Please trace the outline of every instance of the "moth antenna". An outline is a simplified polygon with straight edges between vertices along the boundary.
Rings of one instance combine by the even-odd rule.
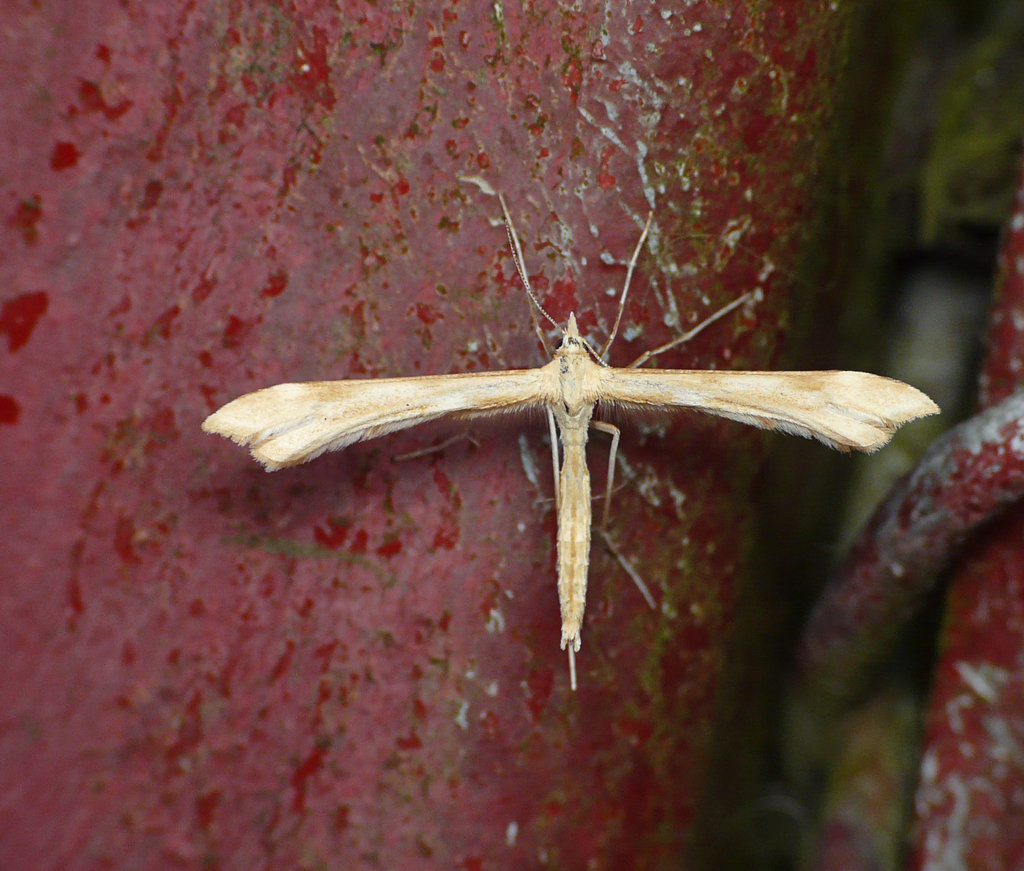
[[[499,192],[498,196],[503,212],[504,221],[515,265],[526,292],[538,311],[557,329],[562,332],[560,325],[546,312],[533,290],[526,272],[520,243],[507,207],[503,194]]]
[[[585,337],[581,335],[580,340],[595,362],[601,366],[609,369],[609,365]]]
[[[611,332],[607,341],[601,351],[598,360],[603,362],[616,336],[620,326],[631,281],[638,258],[649,232],[653,217],[653,209],[649,213],[640,237],[628,265],[627,272],[619,302],[616,318]]]
[[[553,356],[555,350],[549,341],[542,328],[538,315],[536,306],[530,305],[530,312],[532,328],[542,346],[549,357]]]

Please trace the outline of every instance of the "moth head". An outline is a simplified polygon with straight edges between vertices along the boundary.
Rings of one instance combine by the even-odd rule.
[[[587,347],[587,341],[580,334],[580,330],[575,323],[575,313],[569,313],[569,322],[565,324],[565,328],[562,332],[562,341],[561,348],[571,348],[581,350]]]
[[[571,349],[572,351],[589,355],[598,365],[606,365],[598,353],[585,338],[580,335],[574,313],[570,313],[566,327],[562,332],[562,338],[559,351]]]

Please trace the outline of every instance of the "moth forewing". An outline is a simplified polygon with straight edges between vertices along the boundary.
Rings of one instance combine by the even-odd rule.
[[[331,381],[281,384],[243,395],[210,415],[201,426],[205,431],[225,436],[243,445],[251,445],[252,455],[270,471],[304,463],[327,451],[336,450],[361,441],[449,415],[484,415],[540,406],[554,400],[558,381],[542,368],[536,369],[368,380]]]
[[[666,410],[676,407],[685,407],[736,420],[765,429],[775,429],[817,439],[839,450],[875,451],[887,443],[900,424],[938,412],[938,406],[922,392],[899,381],[867,373],[846,371],[802,371],[792,372],[623,369],[609,369],[602,372],[602,402]]]

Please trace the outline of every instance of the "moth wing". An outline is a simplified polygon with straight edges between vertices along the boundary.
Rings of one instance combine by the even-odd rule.
[[[384,379],[284,383],[238,397],[209,416],[202,424],[203,431],[219,434],[251,448],[252,455],[270,471],[303,463],[325,452],[448,415],[485,415],[536,407],[552,399],[552,385],[546,369],[537,369]]]
[[[775,429],[817,439],[838,450],[874,451],[886,444],[899,426],[914,419],[940,412],[938,406],[922,392],[902,382],[869,373],[849,371],[784,372],[628,369],[602,370],[601,401],[637,407],[686,407],[739,421],[765,429]]]

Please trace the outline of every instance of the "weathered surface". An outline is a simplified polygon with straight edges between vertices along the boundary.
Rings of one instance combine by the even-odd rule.
[[[920,784],[916,796],[916,826],[912,867],[930,871],[949,868],[967,868],[983,871],[1021,867],[1024,863],[1024,687],[1024,511],[1018,504],[989,529],[981,531],[951,577],[941,649],[927,718]],[[1009,394],[1020,387],[1024,339],[1024,171],[1001,250],[996,302],[990,321],[987,356],[982,379],[982,405],[1020,401]],[[1019,421],[1005,428],[1004,443],[990,449],[988,488],[996,488],[1016,470],[1022,437]],[[964,489],[963,502],[975,502],[981,493]]]
[[[507,191],[534,282],[557,319],[576,309],[583,332],[603,336],[643,214],[656,205],[657,223],[614,358],[622,364],[745,290],[761,289],[764,298],[661,362],[665,365],[769,367],[779,364],[795,253],[805,234],[843,23],[828,4],[695,3],[676,13],[654,4],[597,4],[584,14],[553,4],[201,4],[88,2],[25,4],[5,15],[0,109],[5,115],[0,392],[3,729],[0,739],[0,866],[16,868],[350,868],[676,867],[690,839],[746,554],[751,482],[763,437],[732,423],[692,417],[657,430],[627,430],[612,533],[654,589],[661,611],[652,614],[616,563],[595,546],[577,695],[570,694],[558,633],[549,460],[540,421],[510,420],[473,428],[476,439],[400,465],[390,459],[460,429],[437,427],[357,447],[269,476],[232,445],[200,433],[200,420],[230,397],[277,381],[448,372],[542,362],[492,199],[458,177],[479,174]]]
[[[947,567],[960,556],[960,548],[985,524],[1024,496],[1024,396],[1014,394],[958,426],[934,442],[911,472],[899,481],[865,527],[834,574],[806,627],[798,654],[800,677],[809,690],[818,694],[820,704],[841,704],[854,697],[910,621],[919,611]]]

